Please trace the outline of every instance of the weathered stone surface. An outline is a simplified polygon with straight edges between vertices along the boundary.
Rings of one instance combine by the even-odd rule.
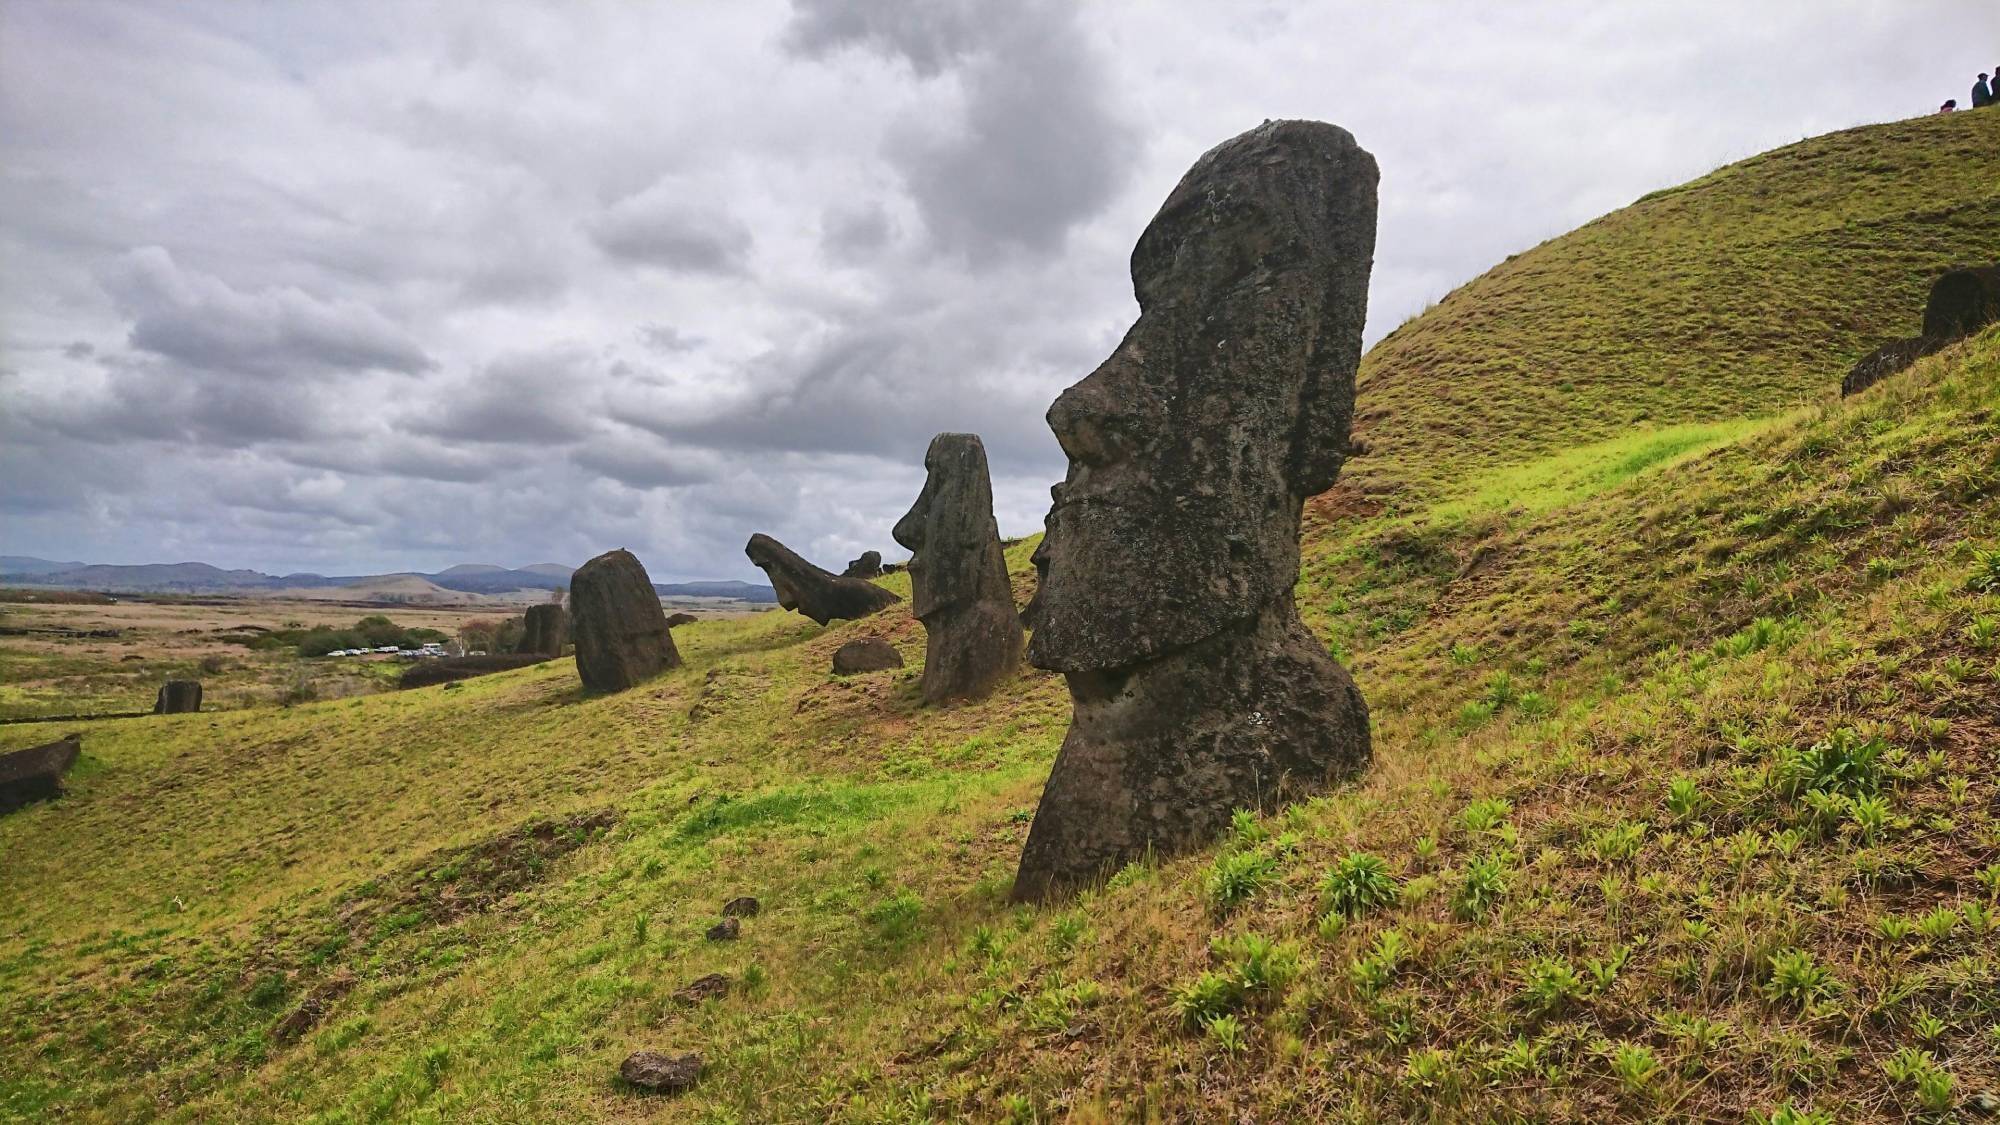
[[[850,561],[841,576],[849,578],[870,579],[881,577],[884,572],[880,552],[871,550],[865,552],[857,559]]]
[[[530,606],[525,613],[523,634],[514,651],[519,654],[534,654],[552,657],[560,656],[569,632],[568,616],[563,607],[552,602]]]
[[[168,680],[157,692],[154,714],[169,714],[198,712],[201,706],[203,691],[201,682],[192,680]]]
[[[642,564],[631,553],[619,548],[588,561],[571,576],[570,604],[577,670],[586,689],[599,692],[620,692],[666,669],[679,666],[681,659],[671,638],[661,603]]]
[[[706,939],[710,941],[726,941],[735,940],[740,936],[741,926],[739,917],[724,917],[720,922],[706,931]]]
[[[1364,769],[1371,755],[1366,706],[1350,677],[1299,621],[1293,600],[1302,502],[1334,484],[1348,445],[1375,230],[1377,168],[1342,129],[1316,122],[1269,122],[1204,154],[1177,186],[1134,248],[1132,272],[1141,315],[1113,356],[1055,402],[1047,417],[1071,464],[1046,520],[1029,660],[1068,677],[1074,718],[1037,810],[1013,891],[1018,899],[1039,900],[1072,889],[1147,853],[1172,854],[1204,843],[1225,828],[1234,808],[1270,809]]]
[[[904,667],[905,662],[899,652],[887,642],[878,638],[860,638],[844,643],[835,653],[832,660],[832,670],[835,675],[851,675]]]
[[[927,482],[914,505],[893,528],[893,538],[911,551],[912,610],[926,628],[926,659],[921,695],[929,703],[983,698],[1018,666],[1024,642],[992,506],[990,478],[984,446],[977,434],[946,433],[935,436],[926,453]]]
[[[670,629],[694,623],[699,620],[698,616],[685,612],[675,612],[665,619]]]
[[[1958,268],[1947,272],[1934,282],[1927,298],[1922,327],[1922,336],[1947,341],[1955,341],[1978,332],[2000,319],[2000,266]]]
[[[73,734],[53,742],[0,754],[0,813],[10,812],[29,803],[52,798],[60,794],[62,778],[80,756],[80,737]]]
[[[1920,337],[1887,342],[1856,363],[1842,380],[1842,396],[1854,394],[1866,389],[1882,379],[1905,370],[1919,359],[1935,350],[1934,341],[1929,338]]]
[[[675,992],[672,997],[675,1001],[684,1005],[694,1006],[715,999],[721,998],[727,995],[731,982],[727,975],[720,973],[709,973],[692,981]]]
[[[739,896],[728,901],[723,907],[721,912],[724,917],[736,917],[740,918],[753,917],[761,912],[761,904],[757,898],[749,896]]]
[[[678,1093],[691,1088],[698,1081],[702,1067],[701,1055],[692,1052],[672,1055],[654,1051],[639,1051],[628,1056],[621,1065],[619,1074],[627,1082],[646,1091],[665,1093]]]
[[[836,576],[810,563],[771,537],[760,533],[753,535],[746,546],[746,556],[768,575],[782,608],[799,612],[821,625],[837,620],[852,620],[867,616],[901,600],[899,596],[866,580]]]
[[[1856,363],[1842,380],[1842,396],[1857,393],[1966,337],[2000,320],[2000,266],[1960,268],[1946,272],[1934,282],[1927,297],[1920,336],[1887,342]]]

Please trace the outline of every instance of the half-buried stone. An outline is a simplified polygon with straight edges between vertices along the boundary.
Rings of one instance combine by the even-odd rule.
[[[629,552],[619,548],[588,561],[571,576],[570,605],[577,670],[585,688],[595,692],[623,691],[664,670],[679,666],[682,661],[673,643],[660,600],[642,564]]]
[[[522,637],[515,649],[515,653],[541,655],[551,657],[560,656],[569,630],[568,616],[562,606],[554,603],[544,603],[529,607],[525,613]]]
[[[1012,894],[1039,901],[1071,890],[1150,852],[1172,856],[1215,839],[1238,808],[1269,810],[1360,772],[1371,758],[1367,707],[1351,678],[1301,622],[1294,606],[1302,501],[1333,486],[1348,446],[1376,223],[1377,164],[1345,130],[1315,121],[1269,122],[1208,152],[1191,168],[1141,236],[1130,265],[1141,315],[1113,355],[1054,403],[1047,418],[1071,464],[1046,520],[1029,660],[1067,677],[1074,717],[1031,826]]]
[[[203,694],[202,683],[194,680],[168,680],[162,685],[157,694],[153,713],[161,714],[194,713],[200,710]]]
[[[891,592],[866,580],[836,576],[810,563],[770,536],[759,533],[753,535],[746,546],[746,554],[751,562],[767,573],[782,608],[797,611],[823,626],[834,620],[854,620],[873,614],[903,599]]]
[[[925,627],[927,639],[921,695],[930,703],[983,698],[1018,666],[1024,640],[992,508],[990,476],[982,440],[975,434],[946,433],[935,436],[926,453],[927,480],[914,506],[893,528],[893,538],[914,553],[907,567],[911,575],[913,612]]]
[[[885,640],[870,637],[851,640],[841,645],[832,658],[832,670],[835,675],[845,676],[901,668],[905,663],[899,652]]]
[[[27,804],[56,797],[61,793],[62,779],[80,756],[80,738],[74,734],[54,742],[0,754],[0,814],[10,812]]]

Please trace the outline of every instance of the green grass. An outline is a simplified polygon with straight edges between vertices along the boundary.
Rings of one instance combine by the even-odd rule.
[[[92,724],[71,796],[0,819],[0,1117],[13,1119],[850,1121],[1217,1119],[1874,1119],[1935,1113],[1955,1095],[2000,1084],[1998,653],[1975,626],[2000,614],[2000,412],[2000,333],[1949,351],[1845,404],[1826,395],[1861,336],[1905,332],[1932,261],[1991,213],[1992,187],[1967,183],[1951,154],[2000,130],[1993,122],[1921,121],[1808,142],[1676,189],[1507,263],[1401,331],[1368,361],[1372,443],[1355,486],[1313,506],[1299,601],[1312,626],[1345,653],[1372,705],[1378,759],[1359,783],[1237,828],[1213,850],[1127,869],[1073,902],[1034,910],[1004,901],[1032,806],[1069,717],[1060,680],[1028,671],[984,704],[942,712],[919,705],[922,633],[903,607],[827,630],[782,613],[677,630],[687,665],[618,697],[583,696],[566,661],[413,692],[267,709]],[[636,1048],[701,1051],[707,1077],[687,1096],[646,1100],[613,1079],[618,1060]],[[830,653],[855,635],[885,636],[910,666],[836,681]],[[1409,388],[1459,378],[1493,408],[1479,429]],[[724,901],[745,893],[764,903],[733,943],[703,939]],[[727,997],[687,1006],[672,993],[709,971],[733,978]],[[1494,356],[1572,384],[1562,412]],[[1748,293],[1750,275],[1769,263],[1803,294]],[[1008,552],[1023,596],[1032,540]]]

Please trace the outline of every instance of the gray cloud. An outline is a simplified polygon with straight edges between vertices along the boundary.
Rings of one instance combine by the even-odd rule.
[[[1373,338],[1495,261],[1654,189],[1812,132],[1929,111],[1993,62],[1959,47],[2000,38],[2000,10],[1939,0],[1606,5],[1580,0],[1517,4],[1161,6],[1136,0],[752,0],[730,5],[617,5],[576,13],[529,2],[464,3],[15,0],[0,33],[0,551],[121,563],[185,557],[279,572],[431,569],[457,561],[574,562],[623,543],[659,577],[754,576],[740,550],[750,531],[768,531],[824,563],[892,547],[885,532],[916,492],[930,434],[964,428],[986,436],[1003,530],[1033,531],[1063,462],[1041,418],[1053,396],[1108,354],[1135,314],[1126,267],[1133,240],[1199,152],[1268,117],[1313,116],[1349,126],[1383,166],[1382,220],[1368,334]]]

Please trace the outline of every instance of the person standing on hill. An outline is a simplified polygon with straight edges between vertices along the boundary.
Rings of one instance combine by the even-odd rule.
[[[1975,109],[1991,105],[1994,101],[1994,96],[1988,84],[1988,74],[1981,72],[1972,88],[1971,95],[1971,107]]]

